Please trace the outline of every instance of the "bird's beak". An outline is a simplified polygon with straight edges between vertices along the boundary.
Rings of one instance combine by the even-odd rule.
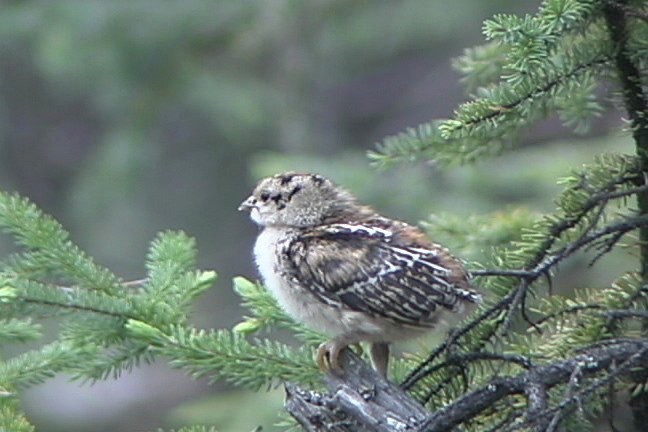
[[[246,200],[242,202],[238,208],[238,211],[249,211],[253,208],[255,207],[255,199],[252,195],[246,199]]]

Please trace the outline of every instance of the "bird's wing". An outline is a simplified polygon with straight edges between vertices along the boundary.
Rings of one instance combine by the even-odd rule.
[[[476,302],[480,295],[470,288],[466,273],[457,260],[440,247],[404,243],[395,239],[395,233],[388,228],[372,227],[350,224],[334,224],[311,231],[299,237],[288,245],[283,252],[288,277],[327,304],[367,313],[373,316],[384,318],[400,324],[419,327],[434,324],[440,308],[456,311],[462,302]]]

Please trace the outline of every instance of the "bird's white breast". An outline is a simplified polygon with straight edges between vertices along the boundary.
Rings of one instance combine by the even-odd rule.
[[[322,303],[304,288],[295,283],[290,283],[282,274],[282,266],[280,249],[290,236],[288,232],[267,226],[259,235],[255,244],[254,253],[257,266],[266,287],[278,301],[280,305],[287,314],[297,321],[319,331],[332,335],[336,335],[346,332],[348,324],[339,310]]]
[[[282,307],[285,300],[287,287],[284,286],[282,279],[277,268],[278,246],[282,238],[286,234],[282,231],[271,227],[266,227],[259,235],[255,244],[254,251],[255,259],[259,272],[264,280],[264,284],[279,301]]]

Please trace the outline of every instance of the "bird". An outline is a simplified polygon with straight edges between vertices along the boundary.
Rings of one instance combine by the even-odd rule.
[[[237,209],[249,212],[250,217],[260,228],[254,247],[255,262],[264,284],[288,315],[305,326],[328,335],[329,339],[317,348],[315,360],[321,371],[342,372],[341,353],[347,347],[365,342],[370,344],[370,357],[375,370],[386,379],[391,344],[422,335],[452,317],[463,317],[481,301],[482,293],[472,285],[470,275],[461,262],[445,248],[430,241],[418,227],[381,215],[369,206],[362,204],[348,191],[322,175],[308,173],[284,172],[260,180],[249,197]]]

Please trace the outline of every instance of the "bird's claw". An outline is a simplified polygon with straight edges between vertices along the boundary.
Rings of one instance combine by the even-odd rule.
[[[316,354],[316,362],[319,368],[324,372],[342,373],[343,369],[340,360],[340,356],[343,350],[347,348],[347,345],[337,340],[333,340],[322,343],[318,348]]]

